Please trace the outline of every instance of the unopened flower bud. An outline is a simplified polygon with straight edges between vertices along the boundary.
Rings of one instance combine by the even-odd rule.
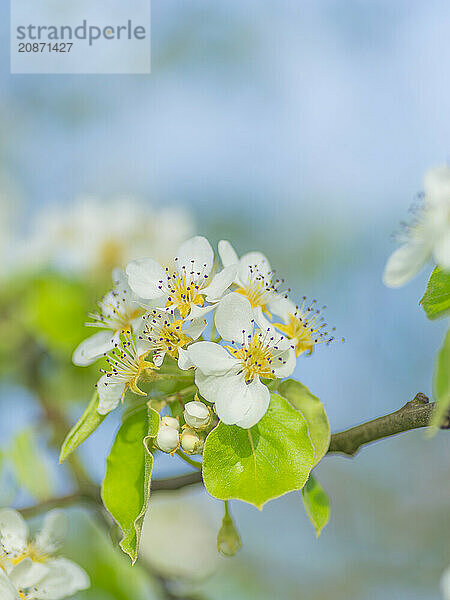
[[[204,443],[203,439],[200,436],[194,429],[187,427],[182,432],[180,437],[180,441],[182,450],[188,454],[197,454],[201,453]]]
[[[209,409],[204,403],[200,401],[195,400],[189,402],[185,405],[184,416],[186,423],[191,427],[197,429],[203,429],[209,426],[211,419],[211,414]]]
[[[167,453],[171,453],[177,450],[179,443],[179,434],[177,430],[169,426],[165,425],[161,425],[158,431],[156,439],[156,444],[160,450]]]
[[[178,419],[175,418],[170,416],[163,416],[161,419],[161,427],[163,426],[167,426],[178,431],[179,429],[179,424]]]

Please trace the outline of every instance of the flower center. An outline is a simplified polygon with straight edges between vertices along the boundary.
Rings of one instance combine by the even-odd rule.
[[[268,289],[264,280],[259,280],[257,281],[253,281],[249,283],[244,287],[240,285],[235,291],[235,292],[244,296],[248,299],[252,307],[253,308],[260,307],[267,312],[268,293],[271,289]]]
[[[124,335],[124,340],[113,350],[108,354],[106,359],[110,367],[110,371],[100,370],[108,377],[112,379],[111,383],[125,383],[125,388],[122,397],[122,402],[128,388],[137,395],[147,395],[137,387],[138,380],[143,373],[148,370],[153,370],[157,368],[153,363],[145,360],[151,350],[148,350],[141,354],[139,354],[135,343],[129,330]]]
[[[274,271],[266,274],[262,274],[256,265],[250,267],[247,282],[237,287],[234,291],[246,297],[253,308],[259,307],[270,316],[270,312],[267,305],[270,301],[275,299],[280,294],[279,287],[283,284],[283,279],[274,279]]]
[[[264,343],[258,335],[254,334],[251,340],[241,348],[238,349],[227,346],[232,355],[241,361],[242,365],[242,371],[247,382],[251,381],[258,376],[264,378],[275,379],[273,368],[273,349]]]
[[[175,272],[171,275],[167,274],[168,284],[167,288],[168,296],[166,307],[174,306],[178,309],[182,318],[186,317],[190,310],[191,305],[204,306],[204,299],[200,291],[207,284],[208,275],[204,274],[198,283],[194,279],[185,272],[181,275]]]
[[[315,330],[310,330],[304,322],[297,316],[290,314],[288,314],[288,324],[277,324],[277,328],[285,334],[290,339],[295,340],[295,353],[297,357],[305,351],[313,352],[314,342],[312,335]]]
[[[321,309],[317,309],[316,300],[314,300],[307,306],[305,296],[301,305],[297,307],[294,313],[289,313],[284,323],[275,323],[276,327],[295,343],[295,352],[297,357],[301,354],[306,351],[311,354],[316,344],[323,343],[328,344],[335,340],[334,336],[330,336],[325,329],[327,326],[321,313]],[[333,332],[335,328],[330,329]],[[322,310],[326,308],[325,305]]]
[[[174,358],[178,359],[178,350],[187,344],[191,340],[188,336],[184,334],[182,330],[184,322],[183,319],[174,319],[172,315],[167,313],[159,313],[155,310],[149,315],[149,319],[144,334],[154,349],[156,355],[167,353]]]

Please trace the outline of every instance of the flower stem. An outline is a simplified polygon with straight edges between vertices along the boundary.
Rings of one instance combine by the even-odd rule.
[[[202,463],[198,461],[196,461],[190,458],[186,455],[180,450],[177,450],[176,453],[178,456],[188,464],[193,467],[197,469],[201,469],[202,467]]]

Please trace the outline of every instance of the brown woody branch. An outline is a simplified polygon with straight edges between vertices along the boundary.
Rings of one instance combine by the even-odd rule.
[[[427,397],[423,393],[418,393],[413,400],[409,401],[400,409],[392,413],[332,435],[328,453],[338,453],[353,457],[361,447],[381,439],[414,429],[425,427],[429,424],[434,407],[434,403],[430,403]],[[92,487],[92,489],[84,490],[65,496],[48,500],[31,507],[26,508],[21,511],[24,516],[31,516],[55,507],[68,506],[77,503],[86,503],[98,507],[100,500],[100,492],[99,488]],[[175,490],[202,482],[201,471],[196,471],[173,477],[152,480],[152,492]],[[450,428],[450,420],[448,416],[446,421],[441,428],[446,429]]]

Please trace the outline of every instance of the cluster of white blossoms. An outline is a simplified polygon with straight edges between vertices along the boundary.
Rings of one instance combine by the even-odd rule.
[[[42,528],[37,534],[34,540],[30,540],[28,526],[18,511],[7,508],[0,511],[0,600],[58,600],[70,597],[82,590],[87,589],[90,585],[89,577],[81,567],[72,561],[57,555],[65,537],[67,526],[65,515],[59,511],[53,511],[47,514]]]
[[[30,223],[26,237],[15,244],[20,248],[17,262],[27,268],[41,268],[48,265],[77,273],[96,273],[111,269],[116,266],[124,266],[133,258],[147,255],[149,251],[165,264],[169,262],[180,243],[192,235],[194,225],[191,217],[180,207],[158,209],[135,199],[127,197],[118,197],[104,201],[91,196],[80,196],[68,205],[59,205],[43,208]],[[170,230],[170,236],[165,235]]]
[[[431,257],[445,271],[450,271],[450,166],[444,165],[429,170],[424,176],[424,191],[422,204],[416,213],[413,223],[406,225],[401,238],[402,245],[392,253],[387,262],[383,277],[384,283],[390,287],[398,287],[404,285],[417,274]]]
[[[125,272],[118,270],[114,271],[114,287],[99,304],[99,312],[92,315],[89,325],[103,329],[82,342],[73,355],[73,362],[79,366],[90,364],[105,354],[109,366],[98,381],[99,412],[104,415],[117,406],[128,390],[136,394],[144,394],[139,387],[139,380],[157,378],[167,355],[177,362],[177,374],[190,369],[195,369],[195,383],[203,400],[214,405],[215,412],[222,423],[250,428],[264,416],[270,401],[269,381],[289,376],[294,371],[297,357],[304,352],[310,353],[316,344],[333,341],[325,330],[326,324],[314,301],[308,304],[305,299],[297,305],[288,298],[288,291],[283,289],[283,281],[277,278],[267,258],[261,252],[250,252],[239,258],[229,242],[221,241],[218,248],[222,266],[218,266],[212,247],[206,238],[197,236],[180,245],[171,270],[150,258],[134,260],[126,266]],[[174,452],[179,446],[188,453],[198,453],[202,445],[201,417],[212,416],[201,409],[199,401],[192,401],[185,406],[184,419],[188,428],[179,433],[178,421],[164,421],[157,443],[161,450]],[[213,331],[210,340],[202,339],[209,318]]]

